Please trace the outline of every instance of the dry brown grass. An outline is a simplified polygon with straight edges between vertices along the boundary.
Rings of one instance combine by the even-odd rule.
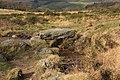
[[[3,35],[7,33],[16,29],[17,29],[21,28],[19,26],[9,22],[6,20],[0,20],[0,34]]]
[[[95,73],[91,75],[94,75],[97,80],[99,80],[104,79],[102,80],[107,80],[108,78],[112,80],[119,80],[120,78],[119,74],[120,76],[120,47],[118,47],[113,49],[112,49],[104,53],[99,54],[96,59],[97,59],[99,63],[102,63],[102,65],[98,70],[94,72]],[[106,70],[106,74],[105,72]]]
[[[89,75],[89,74],[81,72],[73,74],[70,74],[63,76],[64,80],[92,80],[92,79]]]
[[[17,25],[8,21],[0,20],[0,32],[3,35],[14,30],[18,31],[19,27],[22,27],[23,32],[27,31],[47,29],[57,27],[69,27],[74,29],[77,30],[80,35],[79,39],[77,39],[74,43],[69,40],[64,43],[63,48],[64,49],[59,52],[58,50],[59,55],[44,55],[44,58],[46,58],[48,62],[51,61],[57,64],[61,64],[59,70],[51,69],[47,69],[42,66],[38,63],[39,64],[34,67],[36,67],[34,71],[36,75],[34,76],[36,80],[39,78],[42,80],[41,77],[47,80],[51,75],[56,77],[57,73],[58,75],[66,80],[91,80],[91,77],[88,75],[92,75],[96,80],[108,80],[109,77],[112,80],[119,80],[120,62],[120,46],[119,48],[120,42],[120,25],[119,19],[120,17],[119,15],[114,16],[110,16],[106,14],[98,14],[93,11],[89,10],[84,11],[80,11],[80,13],[77,12],[79,11],[73,11],[71,12],[69,11],[65,13],[71,13],[67,15],[56,15],[58,16],[44,15],[43,17],[44,12],[32,12],[32,13],[21,11],[14,10],[0,9],[0,14],[11,14],[9,15],[13,17],[11,18],[21,18],[21,20],[23,20],[27,17],[32,16],[39,17],[42,21],[42,17],[43,18],[49,21],[44,23],[37,22],[36,24],[32,24],[26,23],[26,25],[24,26]],[[45,47],[49,47],[47,43],[38,39],[34,38],[33,37],[30,41],[31,43],[32,49],[35,54],[37,54],[37,50],[38,50]],[[19,16],[19,17],[15,15],[10,15],[12,14],[23,14]],[[62,66],[66,68],[67,65],[67,69],[66,69],[62,69],[65,71],[61,71]],[[60,62],[62,63],[59,63],[60,59],[61,56],[63,59],[63,61]],[[108,75],[107,79],[105,79],[105,75]],[[28,53],[31,56],[34,54],[32,52],[32,55]],[[32,61],[33,59],[30,56],[30,58]],[[72,61],[73,65],[70,65]],[[65,73],[67,74],[65,76],[64,72]],[[59,12],[57,13],[61,13],[63,12]],[[61,72],[59,72],[60,69]],[[80,16],[83,15],[82,17]],[[70,44],[72,45],[67,45]]]
[[[0,14],[11,14],[15,13],[20,14],[27,13],[24,11],[15,10],[5,9],[0,9]]]

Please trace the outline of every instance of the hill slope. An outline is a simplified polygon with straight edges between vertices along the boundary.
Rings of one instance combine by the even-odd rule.
[[[120,60],[120,10],[107,10],[101,9],[103,10],[83,10],[75,12],[74,11],[66,12],[46,12],[42,13],[24,12],[19,13],[19,11],[9,10],[4,10],[2,11],[9,14],[0,14],[0,80],[6,80],[6,79],[3,78],[7,78],[7,80],[11,80],[10,78],[14,78],[15,79],[19,77],[22,80],[52,80],[56,79],[69,80],[119,80],[120,78],[119,73],[120,75]],[[7,13],[10,12],[11,14]],[[2,12],[1,10],[0,13]],[[93,78],[95,79],[90,79]]]
[[[103,2],[120,2],[120,0],[103,0]]]
[[[101,2],[101,0],[6,0],[4,1],[8,1],[23,2],[31,2],[32,3],[34,7],[33,8],[39,11],[40,9],[40,11],[51,10],[78,10],[83,9],[86,5],[91,4],[93,4],[95,2]]]
[[[23,10],[32,11],[39,11],[54,10],[77,10],[84,9],[86,6],[89,7],[91,6],[95,8],[104,7],[102,8],[106,7],[104,8],[111,6],[111,5],[116,7],[120,7],[118,5],[120,4],[116,2],[119,2],[119,0],[113,0],[115,1],[109,0],[6,0],[4,1],[8,1],[6,2],[0,3],[0,7],[2,8],[15,9]],[[21,6],[22,4],[22,8]],[[115,2],[117,3],[114,3]]]

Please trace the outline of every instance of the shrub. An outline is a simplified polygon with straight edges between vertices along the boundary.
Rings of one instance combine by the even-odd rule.
[[[25,25],[26,23],[26,22],[18,18],[14,18],[16,19],[12,19],[11,22],[19,25]]]
[[[35,23],[39,22],[39,18],[38,18],[35,16],[28,16],[26,19],[27,22],[31,24],[35,24]]]
[[[44,15],[48,15],[55,16],[59,16],[61,14],[57,13],[56,13],[52,11],[49,10],[45,12]]]

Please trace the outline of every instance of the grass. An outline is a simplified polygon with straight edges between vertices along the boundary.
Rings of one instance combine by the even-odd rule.
[[[58,1],[50,1],[52,2],[46,1],[40,1],[36,4],[40,6],[39,7],[38,9],[42,10],[40,11],[50,10],[48,9],[57,10],[73,10],[78,9],[79,10],[83,8],[87,5],[93,4],[95,1],[97,3],[101,1],[102,0],[81,0],[77,1],[67,1],[69,2],[61,1],[56,2]]]
[[[82,2],[69,2],[69,3],[78,5],[82,5],[80,4],[84,5],[84,6],[93,4],[95,2],[84,2],[80,1]]]
[[[94,71],[93,66],[94,61],[93,58],[95,59],[98,54],[99,53],[103,53],[111,49],[116,47],[116,41],[113,36],[112,39],[109,37],[110,33],[117,30],[118,29],[120,29],[120,22],[119,17],[120,19],[119,11],[116,11],[114,15],[114,11],[109,11],[109,12],[102,10],[82,10],[80,11],[76,11],[56,12],[49,12],[48,10],[47,14],[43,12],[42,14],[38,12],[28,13],[28,12],[20,14],[14,13],[16,14],[7,14],[5,15],[1,14],[0,17],[0,30],[1,34],[5,35],[10,32],[34,32],[42,30],[44,30],[52,28],[70,28],[74,29],[79,32],[77,34],[83,35],[77,40],[73,45],[68,39],[64,44],[63,47],[65,47],[65,49],[69,49],[73,51],[73,53],[75,49],[76,51],[74,52],[78,54],[85,53],[80,56],[80,61],[79,66],[80,64],[83,68],[80,69],[83,73],[76,72],[73,74],[68,74],[64,76],[63,77],[67,80],[72,80],[76,79],[81,80],[79,79],[91,80],[87,78],[89,74],[84,73],[85,72],[83,71],[90,73],[91,75],[90,71]],[[24,46],[18,45],[12,47],[14,48],[8,47],[4,47],[5,51],[12,56],[19,58],[17,60],[21,59],[21,61],[26,61],[26,60],[32,63],[33,62],[40,59],[40,58],[36,52],[42,48],[47,47],[45,46],[49,47],[49,46],[41,41],[34,44],[34,40],[33,43],[33,45],[29,48],[28,46],[27,49],[25,44]],[[3,62],[5,63],[0,63],[0,70],[5,70],[10,69],[12,64],[7,62]],[[59,5],[55,4],[50,4],[50,6],[52,6],[61,7],[62,3],[59,3]],[[21,20],[25,22],[25,24],[23,25],[19,24],[19,23]],[[67,4],[67,5],[63,3],[64,7],[69,6],[69,4]],[[55,60],[54,57],[50,57],[49,59]],[[77,52],[77,47],[80,50],[78,51]],[[31,22],[32,19],[33,21],[33,23],[29,23]],[[29,16],[33,16],[32,18]],[[14,21],[19,20],[16,22]],[[30,59],[30,60],[27,59],[31,58]],[[35,23],[34,21],[35,19]],[[90,64],[89,62],[90,60]],[[83,67],[82,65],[83,63]],[[92,64],[92,68],[91,66]],[[84,67],[85,65],[85,69]]]
[[[0,62],[0,71],[5,71],[5,72],[10,69],[12,68],[12,64],[9,62]]]
[[[112,29],[118,27],[119,27],[119,22],[120,24],[119,20],[114,20],[112,21],[106,22],[101,25],[99,25],[95,28],[99,28],[96,30],[97,33],[106,31],[112,28]]]
[[[82,73],[71,74],[65,75],[64,78],[66,80],[92,80],[92,78],[87,75],[89,74],[84,73],[80,72]]]
[[[16,10],[4,9],[0,9],[0,14],[15,14],[13,13],[18,14],[22,14],[27,12]]]
[[[49,9],[56,10],[63,9],[66,10],[64,9],[68,10],[73,9],[84,8],[82,6],[84,5],[80,4],[75,4],[67,2],[54,2],[41,6],[43,9],[43,7],[47,9]]]

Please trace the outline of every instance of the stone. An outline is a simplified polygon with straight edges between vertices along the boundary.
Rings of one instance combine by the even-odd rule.
[[[60,60],[60,57],[57,55],[49,55],[47,58],[39,60],[36,65],[35,68],[36,66],[35,70],[39,71],[37,69],[41,70],[40,69],[40,68],[44,69],[42,68],[47,69],[52,69],[56,63],[57,64]]]
[[[34,34],[33,38],[30,39],[33,40],[34,39],[35,41],[35,37],[37,41],[41,40],[45,40],[47,44],[49,44],[50,47],[55,47],[59,48],[59,46],[63,43],[64,39],[74,38],[76,34],[76,31],[74,29],[66,28],[53,28],[55,29],[50,29],[41,31]]]
[[[4,50],[6,54],[7,53],[6,57],[9,58],[8,56],[10,56],[12,58],[11,56],[15,55],[13,56],[15,56],[23,51],[23,52],[29,49],[30,49],[31,46],[30,45],[28,41],[27,40],[15,39],[8,39],[4,41],[3,40],[0,44],[0,48],[2,49],[1,53],[2,51],[4,54]]]
[[[39,35],[38,37],[36,36],[35,36],[33,37],[29,40],[31,46],[36,46],[41,45],[43,48],[48,46],[47,42],[44,40],[40,39]]]
[[[52,54],[53,52],[48,48],[43,48],[40,50],[39,51],[40,56],[42,54]]]
[[[37,36],[40,36],[41,39],[47,40],[51,40],[63,38],[73,38],[75,36],[76,32],[74,29],[64,28],[54,28],[56,29],[52,29],[41,31],[38,33],[37,32]]]
[[[30,78],[33,80],[53,80],[51,79],[55,80],[53,79],[62,80],[60,79],[57,78],[61,78],[59,77],[63,74],[60,72],[58,72],[60,71],[55,68],[58,68],[54,65],[58,64],[59,60],[60,62],[60,57],[57,55],[49,55],[48,57],[40,60],[38,62],[35,66],[34,71],[35,72],[34,75]]]
[[[29,44],[28,40],[15,39],[8,39],[6,40],[1,42],[2,47],[9,46],[20,45],[18,46],[28,45],[29,45]]]
[[[43,59],[39,61],[40,66],[46,68],[53,68],[54,64],[53,62],[47,60],[47,59]]]
[[[59,54],[59,48],[49,48],[45,47],[47,48],[43,48],[39,50],[38,49],[37,55],[38,53],[40,57],[43,55],[47,54],[51,55],[52,54]]]
[[[16,35],[12,35],[12,38],[17,38],[17,36]]]

